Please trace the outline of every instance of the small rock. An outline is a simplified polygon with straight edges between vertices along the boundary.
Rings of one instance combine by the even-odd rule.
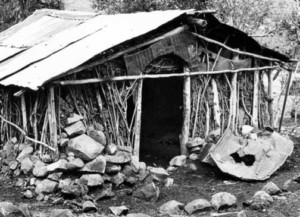
[[[160,206],[159,211],[159,212],[163,214],[174,215],[180,214],[180,212],[183,208],[185,206],[181,203],[177,201],[173,200],[172,200],[168,202],[167,202]]]
[[[49,174],[47,178],[50,180],[58,182],[60,181],[60,177],[61,177],[63,173],[61,172],[57,173],[55,173]]]
[[[28,199],[32,199],[34,196],[35,195],[31,192],[33,191],[27,190],[26,191],[23,195],[24,197]]]
[[[152,217],[148,215],[147,214],[139,213],[138,213],[133,213],[129,214],[125,217]]]
[[[50,180],[49,179],[45,179],[41,181],[37,181],[36,184],[35,192],[36,194],[45,193],[53,193],[57,190],[58,186],[58,183]]]
[[[20,176],[21,172],[20,169],[16,169],[13,174],[16,178],[17,177]]]
[[[198,199],[194,200],[190,202],[184,207],[185,211],[191,215],[192,214],[196,212],[201,212],[210,210],[212,207],[211,203],[208,201],[204,199]]]
[[[48,195],[44,195],[43,201],[47,202],[49,200],[49,196]]]
[[[76,158],[72,160],[67,163],[67,166],[68,170],[77,170],[83,167],[84,166],[84,162],[79,158]]]
[[[267,192],[263,191],[259,191],[255,193],[255,194],[252,198],[251,202],[250,203],[250,207],[254,209],[264,209],[268,207],[273,203],[273,199]]]
[[[189,155],[189,159],[193,161],[195,161],[199,159],[199,155],[195,153],[193,153]]]
[[[17,206],[13,205],[13,203],[9,202],[0,202],[0,216],[8,217],[11,216],[26,217],[22,212]]]
[[[70,115],[71,116],[67,118],[66,123],[68,125],[70,125],[80,121],[83,120],[83,117],[80,115],[73,113]]]
[[[128,212],[129,211],[127,207],[125,206],[113,206],[109,207],[109,208],[113,214],[118,216],[122,215],[126,215]]]
[[[107,185],[105,185],[101,190],[100,188],[100,192],[94,193],[92,195],[95,200],[96,201],[104,199],[107,199],[115,197],[115,193],[112,191],[112,187],[111,185],[107,187]]]
[[[82,207],[84,212],[88,212],[92,211],[97,212],[97,209],[94,203],[90,201],[86,201],[84,202]]]
[[[17,161],[21,162],[23,159],[24,159],[30,156],[33,152],[33,147],[28,145],[26,146],[25,146],[19,155],[18,154]]]
[[[50,155],[46,154],[47,155],[43,155],[41,159],[43,161],[41,162],[47,163],[51,163],[52,161],[52,159]]]
[[[47,176],[48,173],[47,166],[42,166],[38,167],[40,166],[35,166],[33,170],[33,175],[36,177],[41,178]]]
[[[146,170],[144,171],[145,170],[141,170],[139,174],[139,181],[141,181],[141,182],[145,180],[150,174],[150,172]]]
[[[139,162],[139,170],[141,171],[145,171],[147,167],[145,162]]]
[[[36,182],[36,178],[34,176],[32,179],[31,177],[29,184],[30,182],[30,186],[34,186]]]
[[[93,139],[104,146],[106,146],[107,142],[106,144],[106,138],[105,134],[101,131],[96,130],[92,130],[88,132],[88,135]]]
[[[105,155],[106,161],[106,162],[114,164],[122,164],[129,163],[131,159],[131,155],[129,153],[121,151],[119,151],[114,155]]]
[[[158,168],[154,167],[150,169],[150,173],[152,174],[154,179],[160,182],[162,182],[167,178],[168,178],[169,175],[167,171],[164,169],[160,167],[161,168]]]
[[[63,185],[61,191],[65,196],[73,198],[77,198],[81,195],[81,191],[80,186],[76,185]]]
[[[112,164],[108,163],[106,166],[105,173],[110,174],[117,173],[121,171],[121,167],[120,165]]]
[[[169,187],[173,186],[174,184],[174,179],[172,178],[167,178],[165,181],[165,182],[164,186],[168,188]]]
[[[15,184],[16,187],[22,187],[23,186],[25,182],[24,179],[20,178],[19,177]]]
[[[67,166],[68,162],[66,159],[61,159],[51,164],[47,165],[47,171],[51,173],[52,172],[57,172],[66,171],[68,170]]]
[[[243,125],[242,128],[241,133],[244,137],[245,136],[250,133],[251,133],[252,130],[254,130],[254,127],[247,125]]]
[[[252,140],[257,140],[258,138],[257,134],[255,133],[250,133],[248,138]]]
[[[133,156],[132,155],[130,164],[132,168],[132,170],[136,173],[138,173],[140,169],[140,163],[137,156]]]
[[[177,170],[178,168],[173,166],[169,166],[167,169],[167,172],[170,173],[171,173]]]
[[[58,197],[60,198],[53,198],[53,200],[52,204],[54,205],[63,204],[64,200],[64,198],[62,197]]]
[[[230,207],[236,205],[236,201],[237,201],[235,196],[227,192],[221,192],[214,194],[212,197],[211,203],[213,207],[217,210],[224,207]]]
[[[237,217],[247,217],[247,215],[245,211],[243,210],[237,213]]]
[[[116,175],[112,176],[110,181],[117,186],[118,186],[123,183],[124,183],[124,182],[126,178],[121,172],[117,173]]]
[[[169,164],[171,165],[169,166],[174,166],[181,167],[185,165],[186,163],[186,156],[184,155],[179,155],[181,156],[176,156],[173,158],[171,160]]]
[[[16,170],[19,164],[19,162],[14,160],[15,161],[10,161],[8,165],[11,170]]]
[[[71,178],[67,178],[65,179],[59,180],[59,183],[58,188],[61,189],[64,187],[62,186],[66,186],[71,185],[72,181]]]
[[[69,143],[69,139],[67,138],[60,138],[59,141],[59,146],[62,148],[66,147],[68,144]]]
[[[75,156],[83,160],[84,161],[90,161],[94,159],[99,156],[102,152],[104,148],[104,146],[96,141],[90,137],[84,134],[81,135],[76,137],[70,140],[70,141],[66,149],[67,153],[72,152],[76,155]]]
[[[44,198],[44,194],[43,193],[39,193],[37,197],[36,198],[37,201],[42,201]]]
[[[106,158],[100,154],[97,158],[85,164],[83,168],[79,169],[81,170],[79,171],[86,172],[101,173],[102,175],[105,171],[106,167]]]
[[[198,168],[196,164],[194,163],[188,163],[187,167],[190,171],[194,172],[198,170]]]
[[[117,151],[117,146],[113,143],[109,143],[105,148],[105,153],[107,153],[109,155],[114,155]]]
[[[26,174],[32,171],[33,167],[33,164],[29,157],[26,158],[21,161],[21,171],[25,174]]]
[[[192,148],[196,147],[201,146],[205,143],[205,140],[199,137],[197,137],[193,139],[191,138],[190,137],[186,145],[188,148]]]
[[[273,182],[269,182],[261,189],[271,195],[275,195],[281,192],[280,188],[274,183]]]
[[[74,217],[74,215],[73,215],[71,210],[65,209],[55,209],[51,211],[51,215],[49,216],[54,217]]]
[[[147,184],[146,184],[140,187],[133,192],[133,197],[134,197],[148,201],[155,200],[153,201],[157,201],[159,197],[160,193],[159,188],[152,182]]]
[[[101,175],[99,174],[85,174],[80,177],[80,179],[86,181],[86,182],[89,187],[100,186],[102,185],[104,181],[103,180]]]
[[[84,125],[82,121],[79,121],[64,128],[64,130],[67,134],[69,137],[73,137],[75,136],[84,134],[86,131],[85,125]]]

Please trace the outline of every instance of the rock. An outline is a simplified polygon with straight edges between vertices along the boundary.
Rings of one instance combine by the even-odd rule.
[[[26,145],[28,146],[24,147],[20,154],[18,155],[17,160],[18,161],[20,162],[24,159],[30,156],[33,152],[34,151],[32,146]]]
[[[167,178],[165,181],[164,186],[168,188],[169,187],[173,186],[174,184],[174,179],[172,178]]]
[[[205,140],[199,137],[197,137],[193,139],[191,138],[190,137],[186,145],[188,148],[192,148],[200,146],[204,146],[203,145],[205,142]]]
[[[72,184],[74,185],[63,185],[61,189],[61,191],[63,194],[64,195],[68,197],[69,199],[69,197],[73,198],[77,198],[80,197],[81,193],[81,191],[80,186],[76,185]]]
[[[130,164],[132,168],[132,170],[136,173],[138,173],[140,169],[140,163],[137,156],[133,156],[132,155]]]
[[[237,217],[247,217],[247,215],[245,211],[243,210],[237,213]]]
[[[49,179],[45,179],[41,181],[37,181],[36,184],[35,193],[38,194],[43,193],[45,194],[50,193],[48,194],[53,193],[57,190],[58,186],[58,183],[50,180]]]
[[[12,161],[10,161],[8,165],[11,170],[16,170],[19,164],[19,162],[14,160]]]
[[[104,199],[107,199],[115,197],[115,193],[112,190],[112,186],[111,184],[109,185],[104,185],[103,188],[100,189],[100,191],[92,193],[92,195],[91,195],[94,199],[96,201]]]
[[[61,148],[65,148],[68,144],[69,143],[69,139],[67,138],[60,138],[59,141],[59,145]]]
[[[241,133],[244,137],[245,136],[250,133],[251,133],[252,130],[254,130],[254,127],[247,125],[243,125],[242,128]]]
[[[139,177],[139,181],[141,181],[141,182],[145,180],[150,174],[150,172],[146,170],[144,171],[145,170],[141,171],[140,170]]]
[[[61,159],[51,164],[47,165],[47,170],[49,173],[54,172],[59,172],[66,171],[68,170],[67,165],[68,161],[65,159]]]
[[[16,187],[20,187],[23,186],[25,182],[24,179],[20,178],[19,177],[15,184]]]
[[[151,169],[150,167],[150,172],[153,176],[154,179],[160,182],[162,182],[167,178],[168,178],[169,175],[167,171],[164,169],[160,167],[161,168],[152,167]]]
[[[64,187],[62,186],[66,186],[71,185],[72,181],[71,178],[65,178],[67,179],[63,179],[59,180],[59,183],[58,188],[61,189]]]
[[[61,177],[63,173],[61,172],[57,172],[59,173],[55,173],[49,174],[47,178],[50,180],[58,182],[60,181],[60,177]]]
[[[50,217],[74,217],[74,215],[73,215],[71,210],[65,209],[53,209],[51,212],[51,213]]]
[[[106,161],[106,162],[114,164],[122,164],[129,163],[131,159],[131,154],[127,153],[128,152],[119,151],[114,155],[105,155]]]
[[[69,137],[73,137],[75,136],[84,134],[86,132],[86,128],[82,121],[78,121],[80,122],[77,122],[64,128],[64,130],[67,134]]]
[[[292,180],[293,179],[289,179],[285,181],[283,185],[282,190],[285,191],[294,192],[300,190],[300,185],[299,183]]]
[[[9,202],[0,202],[0,216],[6,217],[7,215],[7,217],[11,216],[26,217],[24,214],[17,206],[13,205],[13,203]]]
[[[106,158],[100,154],[97,158],[85,164],[83,168],[79,169],[81,170],[79,171],[86,172],[101,173],[102,175],[105,171],[106,167]]]
[[[94,203],[90,201],[85,201],[83,204],[82,208],[84,212],[88,212],[92,211],[97,212],[97,209]]]
[[[31,217],[32,215],[31,211],[29,209],[29,205],[25,204],[20,204],[18,207],[18,208],[22,213],[23,215],[27,217]]]
[[[236,205],[236,197],[233,195],[227,192],[220,192],[213,195],[211,201],[212,206],[217,210],[224,207],[230,207]]]
[[[210,202],[204,199],[197,199],[195,200],[194,200],[188,203],[184,208],[184,209],[187,213],[191,215],[192,214],[196,212],[201,212],[210,210],[212,207],[212,206]]]
[[[83,117],[80,115],[73,113],[71,114],[70,115],[67,119],[66,122],[67,125],[70,125],[80,121],[83,120]]]
[[[47,155],[43,155],[41,160],[43,161],[41,162],[47,163],[51,163],[52,161],[52,159],[50,155],[46,154]]]
[[[33,167],[33,164],[29,157],[26,158],[21,161],[21,171],[25,174],[26,174],[32,171]]]
[[[49,196],[48,195],[44,195],[44,197],[43,201],[47,202],[49,200]]]
[[[133,172],[133,168],[129,165],[125,165],[123,168],[122,172],[126,177],[135,176],[136,175],[134,171]]]
[[[176,156],[173,158],[171,160],[169,164],[171,165],[169,166],[174,166],[181,167],[185,165],[186,163],[186,156],[184,155],[179,155],[181,156]]]
[[[43,193],[39,193],[37,197],[36,198],[37,201],[42,201],[43,200],[45,195]]]
[[[268,182],[262,189],[262,191],[264,191],[271,195],[275,195],[281,192],[280,188],[274,183],[272,182]]]
[[[273,203],[273,199],[267,192],[263,191],[259,191],[255,193],[255,194],[252,198],[251,202],[250,203],[250,207],[253,209],[264,209],[268,207]]]
[[[141,171],[145,171],[147,167],[145,162],[139,162],[139,170]]]
[[[106,144],[106,138],[105,134],[101,131],[96,130],[92,130],[88,132],[88,135],[93,139],[104,146],[106,146],[107,142]]]
[[[106,165],[105,173],[110,174],[117,173],[121,171],[121,167],[120,165],[112,164],[111,165],[110,163]]]
[[[19,169],[16,169],[13,174],[16,178],[17,177],[20,176],[21,172]]]
[[[105,148],[105,153],[107,153],[109,155],[114,155],[117,151],[117,146],[113,143],[109,143]]]
[[[133,197],[134,197],[148,201],[155,200],[153,201],[157,201],[159,197],[160,193],[159,188],[152,182],[147,184],[146,184],[140,187],[133,192]]]
[[[127,207],[125,206],[113,206],[109,207],[109,208],[113,214],[118,216],[122,215],[126,215],[128,212],[129,211]]]
[[[84,162],[79,158],[76,158],[72,160],[67,163],[67,169],[70,170],[77,170],[83,167],[84,166]]]
[[[35,195],[31,192],[33,191],[27,190],[26,191],[23,195],[24,197],[28,199],[32,199],[34,196]]]
[[[138,213],[133,213],[129,214],[125,217],[152,217],[148,215],[147,214],[139,213]]]
[[[117,186],[118,186],[124,182],[126,178],[121,172],[117,173],[116,175],[112,176],[110,181]]]
[[[101,175],[99,174],[85,174],[80,177],[81,180],[86,181],[86,182],[89,187],[100,186],[102,185],[104,181],[103,180]]]
[[[192,162],[193,163],[188,163],[187,167],[190,171],[194,172],[198,170],[198,168],[196,164]]]
[[[35,166],[33,170],[33,175],[36,177],[41,178],[47,176],[48,174],[47,166],[42,166],[38,167],[40,166]]]
[[[179,212],[183,209],[184,205],[181,203],[177,201],[173,200],[172,200],[168,202],[167,202],[160,206],[159,211],[160,213],[164,214],[173,215],[177,215],[181,213]]]
[[[6,159],[7,164],[8,163],[13,160],[16,160],[16,153],[14,149],[14,144],[12,140],[9,140],[3,147],[3,158]]]
[[[84,134],[70,140],[70,141],[67,148],[66,147],[67,152],[72,152],[76,155],[75,156],[83,160],[84,161],[90,161],[94,159],[99,156],[102,152],[104,148],[105,147],[101,144],[97,142],[88,136]]]
[[[199,155],[195,153],[193,153],[189,155],[189,159],[193,161],[195,161],[199,159]]]
[[[169,166],[167,169],[167,172],[170,173],[171,173],[177,170],[178,168],[173,166]]]
[[[31,178],[29,182],[30,184],[30,186],[34,186],[36,183],[36,178],[34,177],[32,178]]]

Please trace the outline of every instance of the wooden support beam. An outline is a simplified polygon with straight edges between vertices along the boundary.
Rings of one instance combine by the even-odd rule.
[[[273,128],[274,123],[273,106],[273,85],[272,72],[271,70],[267,73],[268,79],[268,99],[269,97],[268,103],[268,105],[269,119],[270,117],[269,121],[270,127]]]
[[[25,94],[21,95],[21,103],[22,119],[22,125],[23,129],[27,134],[27,117],[26,106],[25,95],[23,95]]]
[[[184,76],[183,98],[183,122],[181,136],[180,145],[181,155],[186,155],[189,153],[188,152],[186,145],[187,141],[188,143],[189,136],[190,124],[191,104],[191,80],[190,76],[186,76],[185,78]],[[188,67],[184,67],[184,74],[189,74],[190,71]]]
[[[137,109],[136,110],[135,128],[134,136],[135,134],[134,140],[134,144],[133,155],[137,157],[139,160],[140,148],[141,125],[142,113],[142,95],[143,85],[143,81],[142,79],[138,81],[136,105]]]
[[[253,99],[252,116],[252,125],[257,128],[258,128],[258,117],[259,107],[259,103],[258,98],[259,100],[259,71],[255,71],[254,76],[253,93]]]
[[[50,143],[53,148],[57,150],[57,152],[53,154],[54,159],[58,158],[58,144],[57,125],[55,108],[55,98],[54,87],[50,87],[48,91],[48,117],[49,121],[50,137]]]
[[[213,108],[214,114],[214,118],[216,126],[217,127],[219,128],[221,125],[221,115],[220,102],[219,97],[218,93],[219,95],[217,84],[215,80],[216,79],[211,79],[212,88],[213,96],[214,94],[213,99],[214,104]]]
[[[133,80],[144,79],[157,79],[162,78],[181,77],[203,75],[213,75],[230,73],[234,73],[250,71],[258,71],[272,69],[278,68],[278,66],[264,66],[266,67],[247,68],[243,68],[235,70],[231,70],[209,71],[199,71],[187,73],[183,73],[163,74],[150,74],[144,74],[132,76],[121,76],[115,77],[97,78],[87,79],[77,80],[73,80],[57,81],[53,82],[54,84],[63,86],[72,85],[78,85],[89,84],[106,82],[119,81]]]

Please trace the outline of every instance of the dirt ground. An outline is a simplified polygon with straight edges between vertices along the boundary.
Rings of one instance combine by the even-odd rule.
[[[160,190],[160,197],[158,201],[154,202],[148,202],[137,199],[127,194],[122,190],[116,191],[117,197],[109,200],[99,201],[97,205],[100,213],[104,216],[109,216],[110,212],[108,207],[124,205],[129,208],[129,213],[144,213],[153,216],[164,216],[158,213],[158,209],[162,204],[171,200],[176,200],[185,204],[195,199],[203,198],[209,200],[214,193],[225,191],[231,193],[237,197],[237,207],[220,211],[221,213],[230,212],[235,212],[245,210],[248,217],[263,217],[267,216],[272,217],[296,217],[300,216],[300,185],[294,187],[293,192],[287,192],[282,194],[288,199],[284,200],[276,200],[270,208],[258,211],[249,209],[242,204],[248,200],[270,180],[282,188],[285,181],[294,177],[300,174],[300,142],[296,141],[294,153],[289,157],[285,163],[269,180],[262,182],[246,182],[233,178],[228,175],[222,173],[218,168],[197,162],[197,170],[193,171],[188,167],[180,168],[169,176],[174,179],[174,186],[168,187],[159,184]],[[49,216],[52,208],[70,208],[66,205],[62,206],[52,205],[48,202],[36,202],[34,199],[30,200],[22,198],[21,190],[13,185],[15,180],[7,177],[1,177],[0,182],[0,201],[10,201],[17,204],[24,203],[29,205],[37,216]],[[177,146],[168,144],[164,149],[165,153],[161,152],[157,155],[148,160],[148,163],[155,162],[156,166],[162,166],[166,168],[168,160],[179,151]],[[211,213],[201,213],[194,216],[212,216]],[[226,215],[227,216],[236,216],[236,214]]]

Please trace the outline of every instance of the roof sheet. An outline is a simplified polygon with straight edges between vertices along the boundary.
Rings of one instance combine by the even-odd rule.
[[[96,15],[92,13],[64,12],[52,10],[42,10],[37,12],[19,24],[1,33],[0,34],[0,52],[4,49],[4,54],[0,54],[0,84],[5,85],[14,85],[29,88],[35,90],[53,78],[58,76],[71,69],[75,68],[97,55],[121,43],[149,32],[155,29],[189,11],[165,11],[145,12],[130,14],[104,15]]]

